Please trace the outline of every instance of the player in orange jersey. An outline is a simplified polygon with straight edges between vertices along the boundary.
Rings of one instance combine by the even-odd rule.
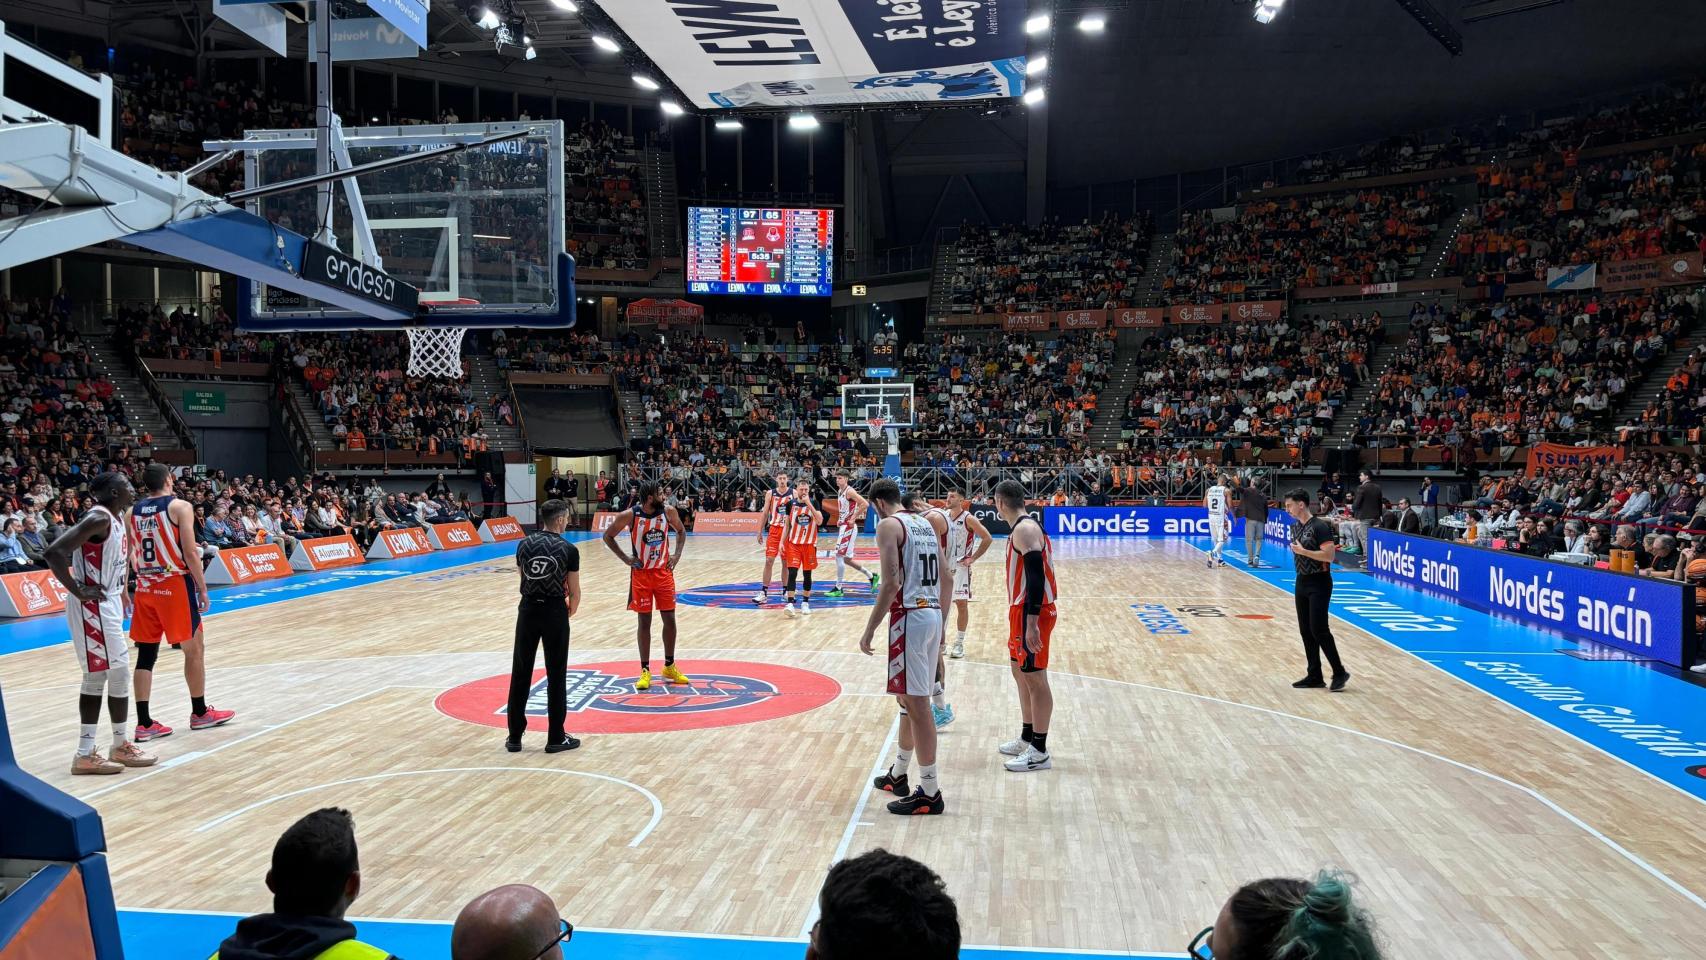
[[[759,589],[752,598],[753,603],[763,605],[768,599],[768,590],[772,575],[775,561],[782,551],[783,531],[792,493],[787,472],[778,472],[775,476],[776,487],[767,493],[762,508],[762,524],[758,534],[759,542],[765,546],[765,560],[762,580]]]
[[[675,508],[666,504],[658,483],[649,481],[640,486],[637,505],[618,516],[603,534],[603,541],[631,570],[628,609],[637,613],[637,636],[641,670],[634,689],[644,691],[652,686],[651,661],[651,618],[654,608],[662,618],[665,663],[662,674],[668,684],[689,684],[689,679],[675,665],[676,641],[676,591],[674,571],[685,547],[685,529]],[[617,536],[626,529],[630,534],[631,556],[616,541]],[[676,534],[673,552],[669,546],[669,533]]]
[[[789,616],[810,615],[809,603],[812,586],[812,573],[817,567],[817,539],[824,515],[810,502],[810,480],[802,478],[795,485],[784,521],[784,560],[786,583],[785,605]],[[803,579],[803,592],[797,593],[796,582]]]
[[[1056,620],[1057,591],[1049,539],[1037,521],[1025,512],[1025,490],[1015,481],[1004,481],[996,487],[997,509],[1010,528],[1005,568],[1009,600],[1009,654],[1012,672],[1018,688],[1023,727],[1019,738],[1002,744],[998,752],[1013,758],[1004,765],[1011,772],[1031,772],[1052,767],[1047,741],[1053,701],[1047,675],[1050,639]]]
[[[136,742],[143,742],[172,734],[172,729],[150,717],[152,675],[162,640],[179,648],[183,655],[185,677],[192,703],[191,730],[204,729],[224,724],[234,717],[234,711],[213,709],[205,700],[205,650],[202,616],[209,608],[210,600],[195,532],[194,507],[173,495],[174,477],[169,466],[152,462],[142,472],[144,492],[132,510],[129,519],[131,561],[137,577],[134,612],[130,632],[138,651],[135,678],[137,709]]]

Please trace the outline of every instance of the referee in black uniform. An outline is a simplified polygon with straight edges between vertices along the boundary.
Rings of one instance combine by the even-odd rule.
[[[519,753],[527,722],[526,706],[539,647],[543,645],[548,695],[548,735],[545,752],[555,753],[578,748],[580,741],[564,733],[566,710],[565,680],[570,634],[570,620],[580,601],[578,549],[562,537],[568,521],[569,503],[555,498],[540,505],[540,529],[519,542],[515,556],[520,577],[520,601],[516,623],[512,669],[507,708],[508,732],[506,750]]]
[[[1342,665],[1330,628],[1329,609],[1332,592],[1332,567],[1337,546],[1335,532],[1329,523],[1313,515],[1308,492],[1300,488],[1287,493],[1283,506],[1296,523],[1292,533],[1291,551],[1294,555],[1295,573],[1295,603],[1301,637],[1307,657],[1308,671],[1304,678],[1291,685],[1296,688],[1320,688],[1327,685],[1323,678],[1321,660],[1323,653],[1333,670],[1330,691],[1342,691],[1351,676]]]

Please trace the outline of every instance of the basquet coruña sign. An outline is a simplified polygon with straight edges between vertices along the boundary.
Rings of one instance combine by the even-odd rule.
[[[635,691],[637,670],[633,660],[571,665],[567,673],[567,728],[570,733],[648,733],[721,727],[771,720],[810,711],[838,697],[841,688],[834,679],[814,672],[772,664],[734,661],[682,661],[678,664],[691,680],[689,685],[656,684],[648,691]],[[446,716],[502,729],[507,726],[508,674],[479,680],[447,690],[437,698],[436,708]],[[526,707],[529,730],[543,732],[547,722],[547,687],[543,670],[536,671]]]

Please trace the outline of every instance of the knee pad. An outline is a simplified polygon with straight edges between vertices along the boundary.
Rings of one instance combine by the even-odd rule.
[[[130,697],[131,687],[131,677],[129,665],[110,666],[107,672],[107,693],[109,697],[122,699]]]
[[[106,691],[109,670],[105,671],[85,671],[81,685],[80,691],[83,696],[102,696]]]
[[[157,661],[160,647],[160,643],[137,643],[137,654],[136,671],[152,671]]]

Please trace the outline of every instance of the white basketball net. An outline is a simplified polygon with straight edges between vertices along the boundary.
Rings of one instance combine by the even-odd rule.
[[[872,439],[880,439],[883,434],[883,430],[887,422],[886,418],[880,417],[870,417],[867,421],[867,428]]]
[[[457,327],[406,327],[409,340],[409,350],[407,371],[410,376],[432,376],[459,377],[464,373],[460,357],[462,339],[467,328]]]

